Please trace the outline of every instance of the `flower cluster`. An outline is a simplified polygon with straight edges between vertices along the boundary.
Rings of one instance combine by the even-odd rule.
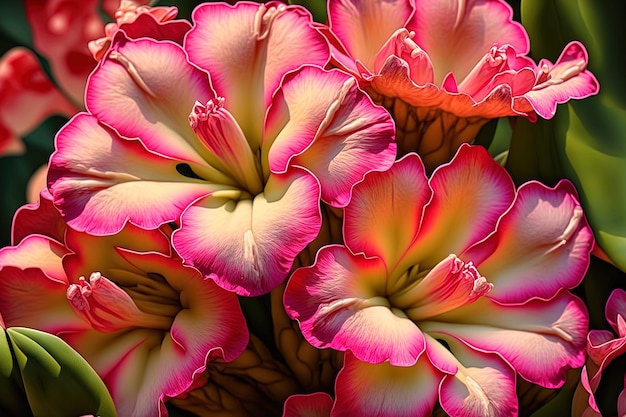
[[[606,364],[623,351],[622,292],[613,296],[606,316],[622,338],[618,348],[605,333],[589,332],[589,308],[575,292],[583,281],[595,243],[575,186],[565,178],[550,186],[535,180],[517,184],[485,147],[473,143],[480,129],[490,120],[506,116],[535,120],[553,118],[558,104],[595,95],[600,85],[587,67],[587,52],[581,42],[569,42],[556,62],[531,60],[528,35],[504,0],[328,0],[327,23],[316,22],[307,8],[277,1],[198,4],[189,20],[177,18],[176,7],[152,7],[141,1],[106,1],[102,8],[113,19],[105,25],[92,2],[85,6],[68,1],[26,1],[37,48],[49,58],[59,91],[24,48],[4,56],[0,69],[0,104],[20,117],[0,119],[0,150],[23,151],[19,137],[51,113],[72,117],[57,133],[39,198],[15,212],[10,245],[0,250],[0,322],[2,329],[30,328],[56,335],[87,361],[105,385],[119,416],[150,417],[181,410],[199,415],[240,416],[515,416],[524,406],[517,397],[520,380],[541,390],[561,389],[572,369],[583,367],[581,383],[596,413],[594,394]],[[96,405],[82,413],[105,416]]]

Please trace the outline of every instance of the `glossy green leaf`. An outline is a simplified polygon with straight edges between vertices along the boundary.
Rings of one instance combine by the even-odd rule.
[[[96,373],[84,359],[60,338],[34,329],[14,327],[6,330],[21,376],[24,388],[33,417],[61,417],[78,416],[91,414],[95,416],[108,417],[116,416],[114,405],[105,385]]]
[[[11,347],[6,331],[0,326],[0,415],[5,416],[21,416],[28,417],[32,416],[25,394],[18,366]]]
[[[514,129],[507,167],[517,182],[535,178],[551,184],[564,177],[573,181],[579,191],[582,203],[599,245],[622,271],[626,271],[626,183],[626,85],[623,81],[622,51],[626,50],[626,26],[622,22],[626,7],[626,3],[590,0],[522,0],[521,6],[522,22],[529,33],[533,57],[537,60],[543,57],[555,61],[563,47],[571,40],[580,40],[589,51],[589,68],[598,78],[601,88],[600,95],[558,106],[557,115],[551,120],[531,124],[525,120],[518,120]]]

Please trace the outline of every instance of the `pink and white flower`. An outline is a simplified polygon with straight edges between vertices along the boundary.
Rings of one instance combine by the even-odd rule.
[[[90,77],[86,93],[87,112],[76,115],[58,134],[48,178],[55,205],[72,228],[95,235],[115,234],[129,222],[151,229],[168,223],[174,225],[173,244],[183,260],[228,290],[251,296],[266,293],[284,280],[297,254],[317,236],[321,224],[320,201],[338,207],[347,205],[353,185],[372,169],[386,170],[395,158],[394,126],[390,115],[358,88],[354,79],[342,71],[321,69],[329,59],[328,45],[311,23],[311,17],[304,8],[272,2],[262,5],[242,1],[235,6],[207,2],[193,11],[194,26],[186,35],[182,45],[168,40],[131,39],[120,29],[100,65]]]
[[[329,245],[319,250],[314,265],[297,269],[288,282],[283,302],[289,315],[300,323],[303,335],[315,347],[346,351],[344,366],[337,378],[333,416],[376,416],[384,410],[386,416],[429,416],[437,402],[451,416],[512,416],[517,414],[516,377],[547,388],[559,388],[565,381],[567,370],[584,364],[588,314],[582,301],[567,291],[582,282],[594,241],[571,183],[562,180],[553,189],[531,181],[516,189],[506,171],[494,161],[484,148],[463,144],[450,163],[439,166],[428,180],[421,159],[412,152],[399,160],[386,172],[370,172],[354,187],[352,199],[344,210],[344,245]]]
[[[473,141],[480,128],[490,119],[506,116],[522,116],[534,121],[538,116],[548,119],[554,116],[557,104],[573,98],[583,98],[598,93],[598,82],[587,69],[587,51],[578,41],[568,44],[555,64],[543,59],[537,66],[527,55],[530,49],[528,37],[523,27],[512,19],[512,9],[504,0],[392,0],[383,2],[375,0],[328,0],[329,28],[323,30],[333,45],[334,63],[355,75],[376,101],[383,104],[393,114],[398,130],[398,144],[401,154],[415,150],[422,156],[429,172],[441,163],[449,160],[461,143]]]
[[[129,224],[115,236],[95,237],[65,227],[44,191],[40,204],[25,207],[16,214],[14,239],[18,244],[0,249],[0,313],[7,327],[29,327],[57,335],[63,339],[88,361],[107,385],[120,416],[148,417],[167,414],[164,402],[193,388],[204,381],[201,376],[209,361],[215,358],[231,361],[243,352],[248,342],[248,330],[236,296],[204,278],[194,269],[183,265],[179,257],[172,252],[167,234],[159,230],[148,230]],[[30,222],[34,217],[57,223],[30,235],[39,226]]]
[[[607,301],[605,311],[606,319],[617,336],[611,331],[594,329],[589,332],[587,339],[587,351],[589,355],[589,359],[582,371],[581,380],[574,396],[572,416],[595,417],[602,417],[603,415],[599,409],[596,394],[603,395],[598,391],[604,371],[617,358],[626,356],[626,291],[619,288],[612,291]],[[626,374],[625,372],[621,392],[616,400],[617,416],[626,416]]]

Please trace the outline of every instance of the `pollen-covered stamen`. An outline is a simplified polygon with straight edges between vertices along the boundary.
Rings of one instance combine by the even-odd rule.
[[[254,195],[261,193],[263,189],[263,185],[255,156],[244,134],[238,124],[229,111],[224,108],[224,98],[220,97],[208,101],[205,105],[196,101],[189,116],[189,124],[201,141],[209,151],[208,161],[216,168],[231,177],[244,189]]]
[[[171,327],[172,318],[164,316],[147,314],[139,309],[131,297],[113,282],[102,276],[99,272],[95,272],[90,275],[88,282],[82,275],[76,284],[71,284],[66,291],[66,296],[75,313],[90,323],[95,330],[106,332],[110,332],[130,327],[142,327],[165,330]]]
[[[416,285],[406,291],[401,291],[390,295],[391,302],[394,307],[404,310],[412,320],[419,321],[435,316],[471,303],[480,297],[488,293],[493,287],[479,272],[472,262],[465,262],[454,255],[450,255],[426,274],[424,278]]]
[[[283,13],[286,9],[286,5],[280,5],[277,7],[274,6],[268,7],[264,5],[260,5],[258,10],[255,16],[254,23],[254,30],[255,36],[257,40],[262,40],[268,37],[273,23],[277,17]]]

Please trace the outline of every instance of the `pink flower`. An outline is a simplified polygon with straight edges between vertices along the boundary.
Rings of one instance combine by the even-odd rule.
[[[314,265],[297,269],[288,282],[284,302],[288,314],[298,321],[306,339],[315,347],[346,351],[344,366],[337,378],[333,416],[376,416],[384,409],[386,416],[430,416],[437,401],[450,416],[511,416],[517,414],[516,376],[543,387],[556,388],[564,384],[567,369],[583,365],[588,318],[584,303],[567,291],[580,283],[587,269],[593,238],[571,183],[562,180],[553,189],[531,181],[516,191],[506,171],[483,148],[463,144],[452,161],[437,168],[428,180],[419,157],[411,153],[396,162],[388,172],[370,172],[354,187],[352,201],[344,208],[344,245],[330,245],[319,250]]]
[[[195,387],[208,361],[219,357],[226,361],[234,360],[245,348],[249,338],[246,325],[236,296],[220,288],[212,281],[203,279],[197,271],[183,265],[179,257],[172,252],[167,235],[159,230],[148,230],[129,224],[115,236],[95,237],[65,227],[44,190],[39,205],[26,206],[17,212],[14,225],[14,246],[0,249],[0,313],[7,327],[21,326],[37,329],[60,336],[89,362],[107,385],[120,416],[144,416],[167,415],[164,402]]]
[[[403,154],[410,151],[419,152],[429,170],[449,160],[461,143],[472,141],[481,127],[490,119],[506,116],[524,116],[531,120],[553,117],[557,104],[573,98],[582,98],[598,93],[598,82],[586,68],[588,54],[579,42],[569,43],[555,64],[543,59],[538,66],[526,55],[529,50],[528,36],[520,24],[513,21],[511,8],[503,0],[446,0],[442,1],[424,0],[329,0],[328,7],[330,29],[323,29],[334,46],[333,55],[336,64],[354,74],[375,100],[390,110],[397,124],[399,148]]]
[[[20,138],[29,133],[48,117],[54,115],[63,115],[69,117],[77,110],[55,87],[45,74],[33,52],[25,48],[15,47],[0,58],[0,155],[11,153],[19,153],[25,150]]]
[[[587,350],[590,358],[582,371],[581,381],[576,390],[574,398],[572,416],[595,417],[603,417],[596,400],[596,394],[603,395],[598,389],[605,370],[613,360],[626,354],[626,291],[619,288],[612,291],[607,301],[605,311],[606,319],[618,336],[607,330],[590,330],[587,339]],[[626,373],[623,380],[623,388],[617,399],[617,416],[626,416]]]
[[[310,14],[302,7],[273,3],[262,5],[244,2],[233,6],[212,3],[199,6],[193,13],[194,25],[182,44],[145,38],[129,39],[123,31],[118,32],[102,62],[89,79],[86,95],[87,113],[78,114],[58,133],[48,179],[54,201],[71,227],[97,236],[117,233],[128,221],[145,228],[155,228],[168,223],[176,228],[171,241],[184,261],[224,287],[241,295],[265,294],[284,280],[297,254],[317,236],[321,224],[320,201],[339,207],[348,203],[352,187],[368,170],[389,168],[395,158],[393,121],[385,110],[377,106],[356,85],[355,79],[338,70],[326,71],[321,68],[329,59],[328,45],[312,25]]]

